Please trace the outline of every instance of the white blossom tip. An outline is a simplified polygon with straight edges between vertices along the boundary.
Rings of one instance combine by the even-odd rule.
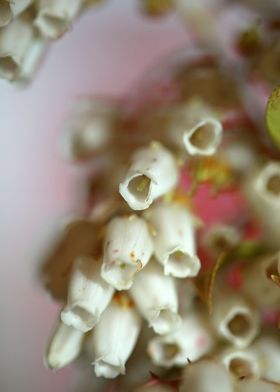
[[[171,153],[159,144],[153,144],[148,147],[137,151],[132,158],[132,163],[128,170],[124,181],[119,184],[119,192],[133,210],[143,210],[148,208],[154,200],[173,189],[177,185],[178,179],[178,172],[176,163]]]
[[[93,363],[95,373],[98,377],[115,378],[120,374],[125,374],[125,364],[132,352],[137,340],[140,331],[141,323],[141,319],[135,310],[132,302],[128,296],[118,292],[114,297],[113,300],[104,312],[99,322],[93,331],[93,336],[92,334],[95,360]]]
[[[74,265],[68,288],[68,297],[66,306],[61,313],[61,319],[66,325],[71,326],[83,332],[86,332],[92,329],[99,320],[102,313],[108,305],[112,297],[114,291],[112,287],[107,284],[100,276],[100,263],[90,257],[83,256],[77,259]]]
[[[154,251],[156,259],[162,264],[166,275],[171,275],[179,278],[192,277],[197,275],[200,269],[200,261],[195,252],[195,236],[193,222],[190,214],[185,208],[178,205],[158,204],[148,211],[147,218],[154,230],[155,234],[153,238],[154,244]]]
[[[43,36],[50,39],[54,39],[58,38],[64,34],[70,27],[72,22],[79,12],[82,4],[82,0],[38,0],[38,13],[35,19],[34,24],[38,29]]]
[[[181,319],[178,313],[178,299],[175,281],[172,277],[164,276],[162,269],[155,261],[151,261],[136,277],[130,292],[133,299],[140,313],[148,322],[150,327],[158,334],[166,334],[171,332],[179,327],[181,323]]]
[[[62,323],[59,323],[49,343],[45,357],[45,363],[49,368],[54,370],[58,370],[66,366],[72,362],[80,353],[82,346],[84,335],[84,333],[73,328],[67,326]]]
[[[216,151],[221,141],[222,137],[222,126],[220,122],[214,118],[205,118],[195,124],[195,126],[189,129],[185,130],[183,137],[183,142],[187,151],[191,155],[200,155],[209,156],[215,154]]]
[[[255,187],[257,192],[266,200],[274,205],[280,205],[280,163],[276,162],[270,162],[266,164],[260,172],[256,179]]]
[[[132,286],[135,276],[149,261],[153,250],[153,244],[145,220],[136,216],[131,216],[129,217],[117,217],[112,219],[108,224],[106,234],[104,241],[104,248],[103,263],[101,273],[103,279],[118,290],[127,290]]]

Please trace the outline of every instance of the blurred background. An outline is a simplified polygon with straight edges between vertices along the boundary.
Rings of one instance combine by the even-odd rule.
[[[1,177],[1,222],[0,307],[1,311],[0,348],[0,392],[30,392],[69,391],[73,369],[69,368],[55,374],[44,367],[43,356],[46,342],[58,312],[57,305],[51,302],[36,280],[36,271],[39,261],[39,251],[50,228],[58,222],[60,218],[79,211],[75,195],[76,186],[81,175],[81,169],[63,161],[58,148],[58,143],[64,122],[76,98],[85,94],[120,97],[127,93],[149,68],[167,54],[188,44],[188,38],[180,21],[172,14],[159,19],[144,17],[137,7],[137,1],[125,0],[109,0],[99,7],[94,7],[81,17],[70,32],[52,45],[43,64],[31,85],[23,89],[17,89],[0,85]]]

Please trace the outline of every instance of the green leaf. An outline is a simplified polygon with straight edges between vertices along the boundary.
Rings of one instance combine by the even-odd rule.
[[[273,91],[268,100],[266,108],[266,122],[270,136],[277,147],[280,149],[280,86],[277,86]]]

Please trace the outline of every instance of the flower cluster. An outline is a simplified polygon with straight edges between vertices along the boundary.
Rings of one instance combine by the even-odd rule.
[[[267,70],[274,62],[275,42],[271,47],[272,58],[267,53],[274,32],[263,26],[265,32],[257,42],[251,31],[242,31],[246,21],[252,21],[252,14],[247,10],[231,37],[218,37],[218,32],[228,19],[226,1],[213,1],[214,8],[204,9],[205,1],[187,3],[182,0],[174,2],[181,12],[201,34],[200,38],[208,43],[215,42],[219,51],[226,45],[225,64],[212,52],[195,48],[168,61],[168,70],[160,76],[152,74],[122,102],[89,98],[80,100],[68,122],[60,145],[66,158],[86,167],[88,199],[83,216],[65,223],[60,237],[47,256],[40,271],[43,284],[53,298],[62,303],[60,314],[46,351],[45,360],[48,367],[58,370],[76,360],[81,367],[91,366],[92,379],[98,391],[211,392],[270,392],[279,390],[280,378],[279,341],[280,257],[279,249],[280,179],[279,153],[268,142],[266,133],[255,125],[261,109],[257,104],[248,113],[246,99],[255,92],[244,86],[244,82],[252,70],[262,78],[266,96],[275,79]],[[34,50],[33,31],[37,38],[54,38],[62,33],[84,6],[83,2],[61,1],[38,1],[35,8],[26,1],[26,10],[15,11],[17,2],[9,3],[6,24],[0,31],[0,49],[7,47],[3,69],[9,79],[20,78],[30,72],[30,62],[25,56],[28,46]],[[147,0],[145,6],[157,14],[161,2]],[[15,47],[11,34],[20,34],[26,41]],[[165,1],[161,4],[168,10],[173,2]],[[213,14],[218,8],[217,24],[213,23]],[[240,77],[245,66],[248,73]],[[200,31],[201,21],[207,22]]]
[[[46,52],[50,42],[62,36],[70,27],[75,18],[79,16],[90,4],[90,0],[0,0],[0,79],[6,80],[10,82],[24,83],[29,81],[33,76],[35,72]]]

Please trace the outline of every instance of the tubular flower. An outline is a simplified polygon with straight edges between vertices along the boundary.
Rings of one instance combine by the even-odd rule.
[[[153,229],[154,251],[156,259],[163,265],[165,274],[181,278],[197,276],[200,266],[200,262],[195,252],[195,238],[193,220],[188,210],[178,205],[162,204],[158,204],[149,210],[146,216],[150,223]]]
[[[115,295],[111,303],[104,312],[99,322],[93,332],[92,341],[95,358],[94,365],[94,369],[97,376],[102,376],[108,378],[114,378],[120,374],[125,374],[125,364],[133,349],[140,331],[141,319],[137,314],[131,301],[123,294],[120,293]]]
[[[156,337],[149,342],[148,347],[148,352],[153,362],[157,365],[169,368],[175,366],[184,366],[190,361],[196,361],[212,349],[213,342],[211,334],[209,330],[201,318],[195,315],[190,315],[184,319],[180,327],[172,333],[162,336]]]
[[[60,322],[57,326],[49,343],[45,357],[45,361],[48,367],[55,370],[61,369],[71,363],[81,352],[84,335],[84,333],[71,327],[67,326]]]
[[[170,191],[177,185],[178,179],[178,172],[175,160],[170,152],[159,144],[154,142],[149,147],[136,151],[132,158],[132,162],[127,172],[124,180],[120,183],[119,190],[122,196],[133,210],[143,210],[148,208],[153,202],[156,199]]]
[[[245,349],[228,348],[219,353],[219,360],[223,363],[230,373],[238,379],[242,378],[255,377],[260,377],[260,363],[258,355],[253,351],[255,350]]]
[[[31,4],[33,0],[1,0],[0,5],[0,27],[2,27],[10,23],[15,17],[21,13]]]
[[[35,19],[34,23],[44,37],[51,39],[54,39],[59,37],[65,33],[71,26],[72,22],[79,12],[82,6],[83,0],[38,0],[38,13]]]
[[[104,242],[104,250],[102,270],[101,274],[103,279],[118,290],[125,290],[131,287],[136,273],[140,271],[148,262],[152,254],[153,248],[152,240],[151,240],[146,222],[142,219],[134,215],[127,217],[117,217],[112,219],[108,225]]]
[[[71,326],[83,332],[86,332],[93,328],[99,320],[102,313],[108,305],[112,297],[114,291],[113,287],[109,285],[101,278],[100,273],[101,264],[97,261],[89,257],[82,256],[77,259],[74,265],[68,288],[68,296],[67,303],[61,314],[61,319],[66,325]]]
[[[181,319],[178,313],[178,299],[175,280],[171,277],[162,275],[164,274],[160,267],[156,262],[152,261],[144,268],[142,272],[137,275],[130,291],[133,299],[142,316],[146,319],[155,332],[159,334],[165,334],[170,332],[175,329],[180,325]]]

